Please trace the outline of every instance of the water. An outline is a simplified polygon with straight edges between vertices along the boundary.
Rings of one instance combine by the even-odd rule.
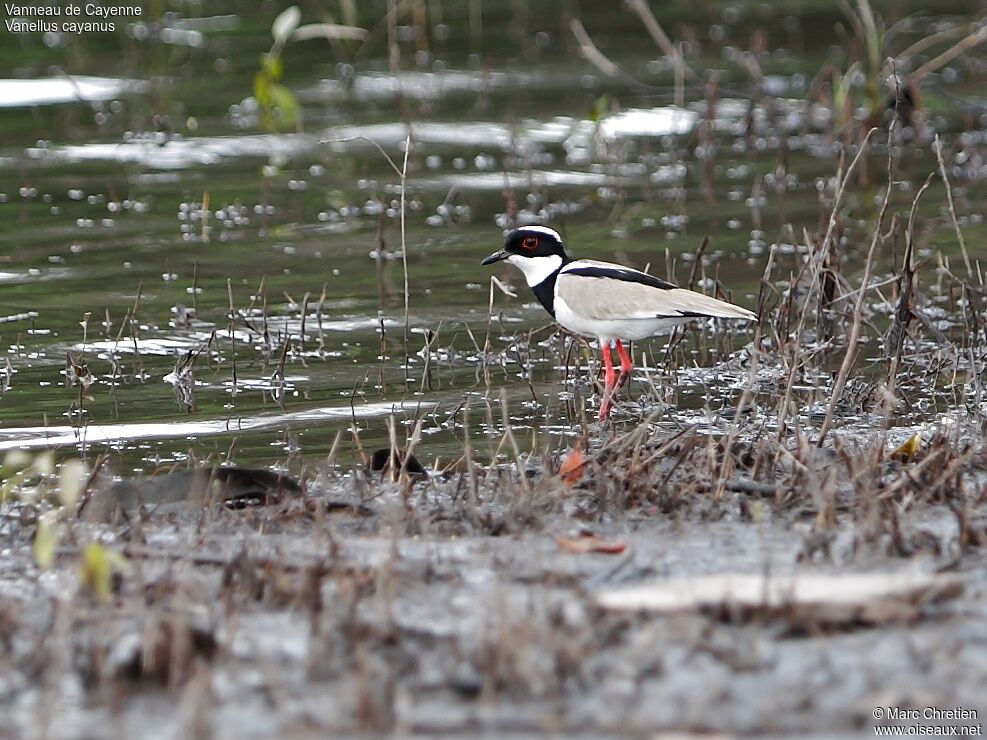
[[[767,5],[725,4],[713,20],[694,8],[671,20],[698,35],[690,63],[725,68],[714,115],[708,114],[703,87],[690,81],[682,108],[672,105],[671,75],[632,14],[592,8],[582,20],[600,46],[644,85],[607,77],[577,56],[554,3],[525,5],[525,24],[501,8],[484,8],[482,36],[473,35],[465,4],[431,3],[427,47],[402,25],[400,70],[389,72],[382,39],[362,47],[308,40],[284,51],[286,82],[300,101],[304,121],[293,132],[265,132],[251,86],[260,53],[269,48],[272,9],[227,5],[205,19],[180,6],[155,34],[147,26],[122,24],[120,34],[60,40],[50,49],[25,36],[19,54],[0,55],[0,76],[41,80],[0,79],[0,353],[0,450],[56,446],[65,454],[109,452],[118,472],[148,472],[160,465],[206,459],[293,466],[325,455],[337,433],[357,427],[366,448],[387,444],[386,417],[396,415],[402,437],[422,419],[423,458],[453,460],[462,452],[464,407],[471,409],[469,433],[491,453],[502,431],[500,393],[505,391],[515,429],[548,434],[558,445],[577,433],[578,414],[569,402],[588,398],[588,353],[563,348],[517,273],[479,266],[514,222],[546,222],[562,231],[576,255],[622,262],[687,281],[693,253],[704,234],[712,237],[703,272],[731,290],[735,301],[752,308],[771,244],[777,243],[779,285],[794,271],[803,229],[819,230],[821,195],[831,194],[839,141],[829,106],[806,99],[821,61],[846,62],[815,30],[825,12],[793,19]],[[722,363],[751,339],[738,329],[723,346],[692,332],[679,347],[674,375],[651,372],[681,422],[734,405],[744,387],[745,373]],[[982,227],[975,209],[981,126],[935,89],[966,97],[977,81],[958,63],[936,76],[927,111],[928,132],[967,130],[962,214],[971,244]],[[859,268],[876,212],[881,156],[874,157],[870,181],[853,187],[845,232],[849,275]],[[761,55],[765,91],[750,116],[750,81],[734,63],[754,28],[763,24],[788,45]],[[908,148],[895,205],[904,209],[935,160],[927,143]],[[925,199],[926,243],[955,255],[938,184]],[[405,307],[399,179],[375,143],[400,167],[409,135],[406,217],[408,316]],[[933,403],[903,416],[902,426],[939,419],[944,404]],[[664,339],[638,346],[653,368],[665,359]],[[630,410],[646,414],[656,408],[643,381]],[[826,396],[811,382],[797,389],[807,409]],[[491,274],[514,285],[517,299],[490,288]],[[372,29],[382,10],[372,5],[357,19]],[[88,386],[73,385],[66,363],[79,366]],[[195,354],[191,377],[175,367]]]

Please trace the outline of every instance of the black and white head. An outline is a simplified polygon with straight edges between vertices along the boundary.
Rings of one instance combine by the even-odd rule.
[[[504,248],[486,257],[481,264],[488,265],[504,260],[523,271],[527,284],[531,287],[538,286],[556,274],[560,268],[570,260],[563,244],[561,236],[553,229],[543,226],[527,226],[512,231],[507,235]]]

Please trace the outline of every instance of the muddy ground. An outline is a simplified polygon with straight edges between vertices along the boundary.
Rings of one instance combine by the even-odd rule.
[[[523,456],[524,480],[510,464],[458,473],[392,482],[373,472],[312,471],[304,492],[244,510],[145,500],[138,509],[102,476],[79,516],[64,517],[53,569],[41,573],[35,563],[29,505],[8,505],[3,523],[3,570],[0,579],[0,734],[11,737],[314,737],[358,734],[643,736],[672,731],[750,735],[872,735],[876,708],[962,707],[987,717],[987,579],[984,568],[984,452],[955,437],[935,436],[906,462],[892,460],[880,440],[840,456],[826,449],[805,452],[775,484],[751,483],[749,468],[773,449],[762,441],[738,439],[732,445],[694,430],[620,423],[590,439],[588,465],[564,481],[555,471],[559,460]],[[877,620],[852,615],[833,620],[785,609],[736,609],[724,603],[662,614],[604,609],[596,599],[610,588],[719,574],[917,573],[943,573],[962,590],[894,600]],[[127,559],[112,569],[108,595],[86,573],[82,544],[97,540]],[[927,725],[977,725],[971,720],[925,721]]]

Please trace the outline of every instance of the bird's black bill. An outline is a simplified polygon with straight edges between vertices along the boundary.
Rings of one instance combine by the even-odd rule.
[[[505,260],[510,256],[510,253],[505,250],[500,250],[488,256],[481,261],[481,265],[488,265]]]

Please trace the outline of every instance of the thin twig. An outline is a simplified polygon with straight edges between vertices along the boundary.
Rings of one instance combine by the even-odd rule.
[[[945,186],[948,208],[960,248],[962,257],[969,277],[972,280],[974,276],[965,240],[956,215],[951,186],[945,165],[942,150],[942,143],[937,132],[934,143],[941,176]]]
[[[853,321],[843,360],[833,388],[825,417],[819,433],[816,447],[821,447],[832,424],[837,402],[842,396],[847,379],[855,361],[862,327],[863,306],[867,291],[861,289],[854,306]],[[888,134],[888,153],[887,186],[868,253],[861,282],[863,288],[869,284],[878,245],[882,240],[882,228],[892,195],[894,182],[894,159],[892,153],[892,134],[894,126],[893,121]],[[876,129],[871,129],[868,136]]]

